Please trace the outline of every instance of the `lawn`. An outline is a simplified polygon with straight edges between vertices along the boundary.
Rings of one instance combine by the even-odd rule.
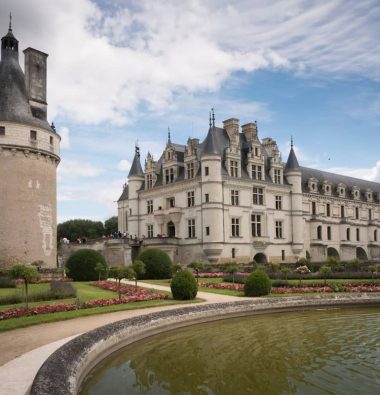
[[[0,332],[33,325],[65,320],[99,314],[115,312],[125,310],[131,310],[159,306],[163,306],[182,303],[190,303],[199,302],[199,299],[187,302],[173,300],[172,298],[164,300],[150,300],[139,302],[133,302],[124,304],[75,310],[71,311],[37,315],[33,316],[14,318],[0,321]],[[72,298],[49,301],[45,301],[30,303],[30,307],[42,305],[61,303],[74,303],[76,299],[83,301],[98,299],[108,299],[117,297],[117,293],[92,286],[85,282],[72,282],[77,290],[77,298]],[[30,284],[30,293],[45,291],[49,288],[49,284]],[[22,293],[22,287],[14,288],[0,289],[0,297],[12,294],[16,292]],[[0,310],[4,310],[25,306],[22,304],[14,304],[8,305],[0,306]],[[155,291],[161,293],[166,293],[161,291]]]

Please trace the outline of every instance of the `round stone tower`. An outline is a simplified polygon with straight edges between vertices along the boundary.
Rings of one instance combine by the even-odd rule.
[[[60,136],[55,132],[55,128],[47,123],[46,80],[46,72],[47,54],[31,48],[25,49],[25,75],[19,64],[18,41],[13,34],[10,23],[8,32],[1,40],[0,85],[0,269],[16,263],[30,263],[37,260],[43,260],[49,268],[57,265],[56,236],[56,169],[60,160],[59,153]]]

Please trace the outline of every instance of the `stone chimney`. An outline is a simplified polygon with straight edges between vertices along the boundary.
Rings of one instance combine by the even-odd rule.
[[[249,124],[242,125],[242,131],[245,136],[247,141],[257,140],[257,124],[255,123],[247,123]]]
[[[230,118],[230,119],[223,121],[223,126],[225,130],[226,130],[231,141],[232,141],[236,140],[239,135],[239,119],[234,118]]]

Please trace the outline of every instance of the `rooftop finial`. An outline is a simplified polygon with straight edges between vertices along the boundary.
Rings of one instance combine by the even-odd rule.
[[[10,12],[9,17],[10,18],[9,25],[9,31],[12,32],[12,15]]]
[[[293,149],[293,136],[291,136],[291,149]]]
[[[209,113],[209,126],[211,129],[212,124],[211,111]]]
[[[170,127],[168,127],[168,144],[171,144],[171,138]]]
[[[140,148],[138,144],[138,141],[136,141],[135,146],[135,154],[139,159],[140,157]]]
[[[212,126],[215,127],[215,117],[214,108],[211,109],[212,113]]]

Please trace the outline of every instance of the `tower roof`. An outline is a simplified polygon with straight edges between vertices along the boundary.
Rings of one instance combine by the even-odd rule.
[[[202,154],[214,154],[221,155],[221,152],[223,152],[223,147],[221,147],[220,140],[221,140],[219,134],[220,136],[221,132],[219,129],[214,126],[210,126],[208,133],[205,139],[202,144]]]
[[[11,121],[23,123],[51,129],[47,121],[34,117],[29,102],[25,81],[25,77],[18,60],[18,42],[13,33],[10,25],[8,32],[1,40],[0,84],[0,120],[5,121]]]
[[[132,176],[140,176],[144,174],[142,168],[140,161],[140,150],[138,146],[136,145],[135,149],[135,153],[134,157],[128,176],[128,178]]]
[[[300,167],[294,150],[292,145],[285,168],[285,171],[296,170],[300,170]]]

